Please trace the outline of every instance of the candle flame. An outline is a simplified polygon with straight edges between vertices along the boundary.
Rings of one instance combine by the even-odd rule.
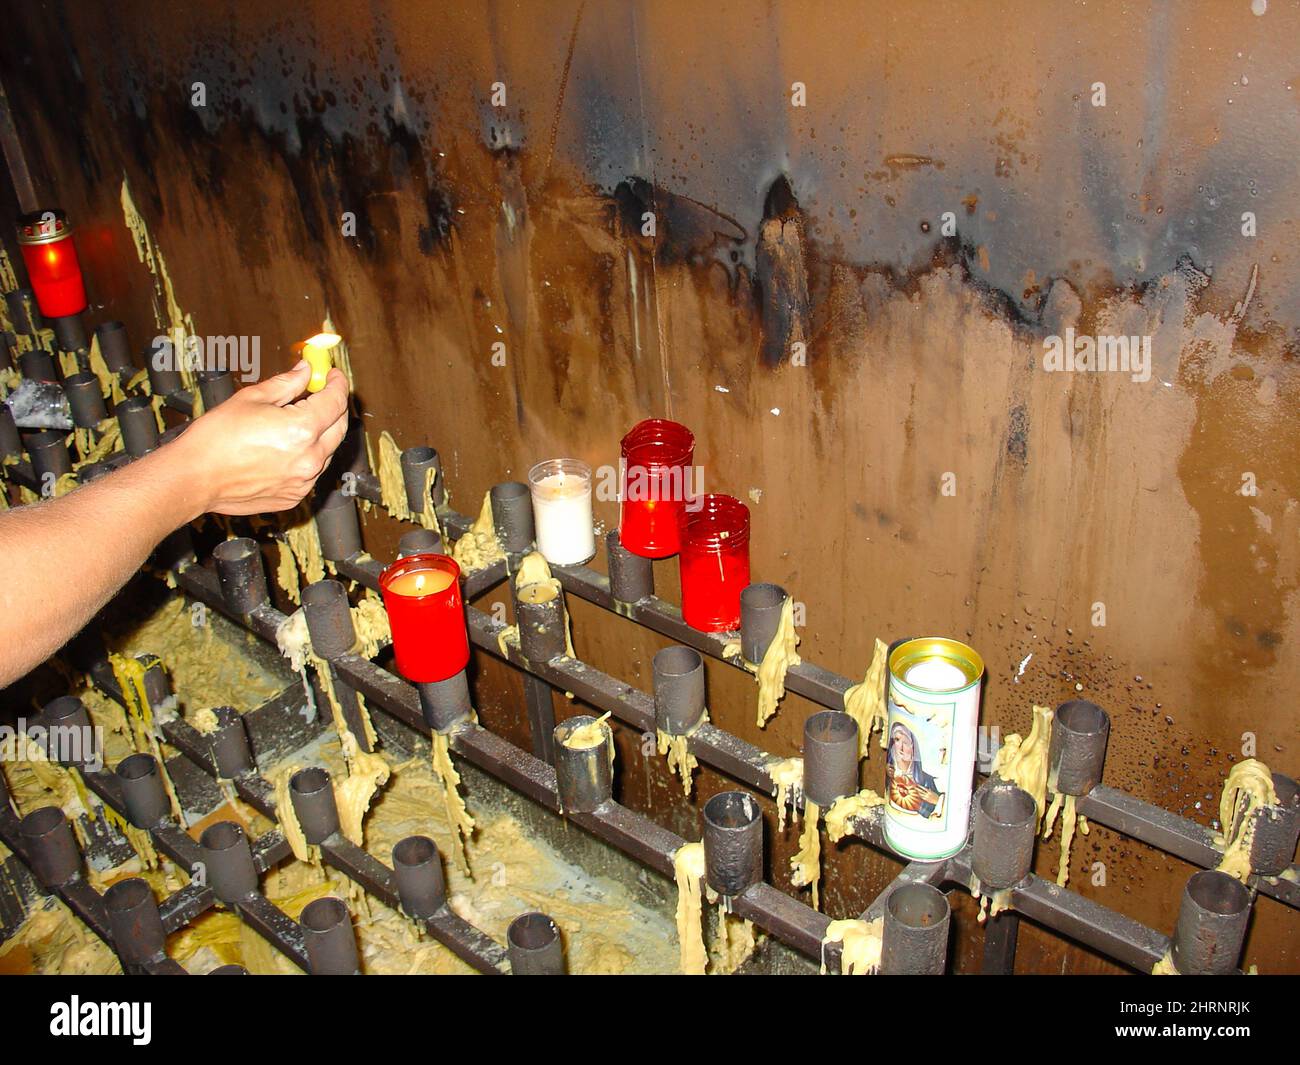
[[[337,345],[343,339],[340,335],[332,333],[319,333],[303,342],[305,345],[315,347],[323,350],[327,350]]]

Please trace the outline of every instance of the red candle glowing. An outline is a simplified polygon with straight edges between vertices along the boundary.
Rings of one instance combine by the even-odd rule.
[[[61,211],[43,211],[21,216],[18,231],[18,240],[31,285],[42,315],[53,318],[75,315],[86,309],[87,299],[76,249],[72,239],[72,231]]]
[[[422,683],[446,680],[465,668],[469,660],[469,645],[464,608],[459,585],[460,569],[453,559],[442,554],[422,553],[408,556],[391,564],[380,574],[380,589],[389,620],[397,669],[409,681]]]
[[[680,551],[680,527],[685,501],[689,496],[688,472],[693,461],[694,437],[690,430],[678,423],[662,419],[648,419],[635,425],[621,441],[622,471],[619,540],[626,550],[641,557],[656,558],[668,557]]]
[[[706,494],[693,501],[683,512],[681,528],[680,574],[683,618],[691,627],[707,632],[734,631],[740,626],[740,594],[750,582],[749,549],[750,517],[748,507],[730,495]]]

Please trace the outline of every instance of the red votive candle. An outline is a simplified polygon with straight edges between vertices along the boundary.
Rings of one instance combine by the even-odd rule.
[[[19,221],[18,242],[37,304],[43,316],[53,318],[75,315],[86,309],[87,299],[76,249],[72,239],[72,231],[61,211],[46,211],[26,214]]]
[[[465,614],[459,583],[460,568],[452,558],[433,552],[408,555],[388,566],[380,575],[380,589],[389,620],[397,669],[409,681],[419,683],[443,681],[457,674],[467,666],[470,656]]]
[[[622,546],[631,553],[648,558],[667,558],[680,550],[680,531],[684,502],[689,496],[688,471],[693,461],[694,437],[690,430],[678,423],[662,419],[647,419],[634,426],[621,441],[622,468],[619,537]]]
[[[683,618],[692,628],[708,632],[733,631],[740,626],[740,594],[750,582],[749,549],[750,517],[748,507],[730,495],[704,494],[684,509],[681,526],[680,575]]]

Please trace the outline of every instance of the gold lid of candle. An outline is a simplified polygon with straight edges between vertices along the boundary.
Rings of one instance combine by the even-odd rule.
[[[71,234],[72,228],[67,222],[65,213],[61,210],[45,210],[25,214],[20,217],[17,230],[18,242],[23,245],[37,245],[62,240]]]

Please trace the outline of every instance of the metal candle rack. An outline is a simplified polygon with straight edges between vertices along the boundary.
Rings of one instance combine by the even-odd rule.
[[[511,576],[534,542],[528,487],[512,481],[491,489],[494,524],[506,558],[465,578],[470,643],[522,673],[533,751],[524,751],[474,722],[465,673],[438,684],[413,684],[356,653],[345,586],[328,579],[304,588],[302,600],[314,651],[326,662],[343,716],[361,748],[368,749],[356,695],[418,732],[444,734],[453,753],[668,878],[674,875],[674,855],[687,841],[615,801],[604,747],[576,753],[556,742],[583,718],[555,724],[551,689],[565,691],[634,729],[684,735],[696,760],[748,788],[715,794],[702,809],[706,883],[739,915],[790,947],[838,971],[841,948],[825,941],[829,918],[765,882],[761,805],[752,793],[774,794],[774,756],[701,719],[704,703],[703,655],[743,668],[724,648],[737,634],[708,634],[686,626],[677,607],[654,596],[652,562],[625,551],[615,531],[606,536],[608,577],[585,565],[552,568],[565,591],[677,642],[655,657],[654,693],[646,693],[565,654],[565,606],[561,596],[545,604],[515,603],[519,645],[497,642],[506,626],[470,603]],[[1251,854],[1254,875],[1244,884],[1215,869],[1223,853],[1210,829],[1101,783],[1110,719],[1092,703],[1075,699],[1058,709],[1049,756],[1057,791],[1076,797],[1079,815],[1202,868],[1186,884],[1172,937],[1031,873],[1037,819],[1029,793],[995,778],[977,792],[969,843],[946,862],[910,862],[886,844],[879,806],[848,821],[848,834],[906,864],[860,917],[882,921],[882,973],[945,972],[950,910],[943,886],[998,893],[1005,911],[986,922],[983,971],[1012,972],[1021,916],[1144,973],[1167,957],[1182,974],[1236,971],[1255,896],[1261,893],[1300,909],[1300,879],[1293,861],[1300,823],[1296,782],[1275,773],[1279,803],[1257,811]],[[135,971],[179,972],[162,952],[162,938],[220,901],[298,964],[312,972],[357,972],[356,944],[341,900],[317,899],[295,923],[256,890],[256,875],[291,854],[276,830],[250,842],[231,821],[211,826],[197,845],[170,818],[156,766],[148,755],[132,755],[111,772],[81,770],[88,786],[186,870],[201,861],[209,871],[207,886],[189,885],[158,905],[130,880],[99,896],[84,880],[71,830],[56,808],[39,810],[20,821],[0,802],[0,838]],[[522,914],[510,927],[504,949],[447,909],[436,847],[426,837],[409,837],[395,846],[390,869],[341,836],[326,771],[313,767],[293,777],[291,799],[304,832],[328,865],[425,926],[433,936],[482,972],[549,973],[563,971],[562,951],[555,923],[544,914]],[[153,561],[173,571],[179,588],[273,644],[284,615],[269,603],[261,555],[254,540],[234,539],[217,546],[211,568],[196,563],[183,530],[163,544]],[[842,709],[851,680],[806,661],[788,670],[785,687],[826,708],[805,722],[805,787],[821,809],[858,790],[857,725]],[[323,554],[339,577],[377,590],[382,565],[363,553],[356,499],[381,502],[380,486],[354,436],[346,459],[318,489],[316,516]],[[242,722],[233,712],[207,737],[178,719],[162,723],[163,738],[269,818],[276,818],[273,790],[258,772]],[[468,532],[472,520],[448,507],[437,451],[419,446],[401,456],[409,511],[417,516],[433,505],[445,535],[454,540]],[[754,584],[746,591],[740,636],[742,659],[756,665],[774,636],[786,592],[775,584]],[[7,475],[36,489],[53,445],[36,434]],[[119,404],[124,437],[138,443],[95,467],[111,468],[152,447]],[[153,385],[171,409],[188,415],[194,404],[177,380],[159,378]],[[439,548],[437,534],[420,528],[404,535],[399,554]],[[90,672],[98,687],[122,701],[111,671],[102,662]],[[0,423],[0,446],[13,455],[20,441]],[[210,383],[203,391],[209,408],[229,393]],[[83,481],[106,470],[81,468]]]

